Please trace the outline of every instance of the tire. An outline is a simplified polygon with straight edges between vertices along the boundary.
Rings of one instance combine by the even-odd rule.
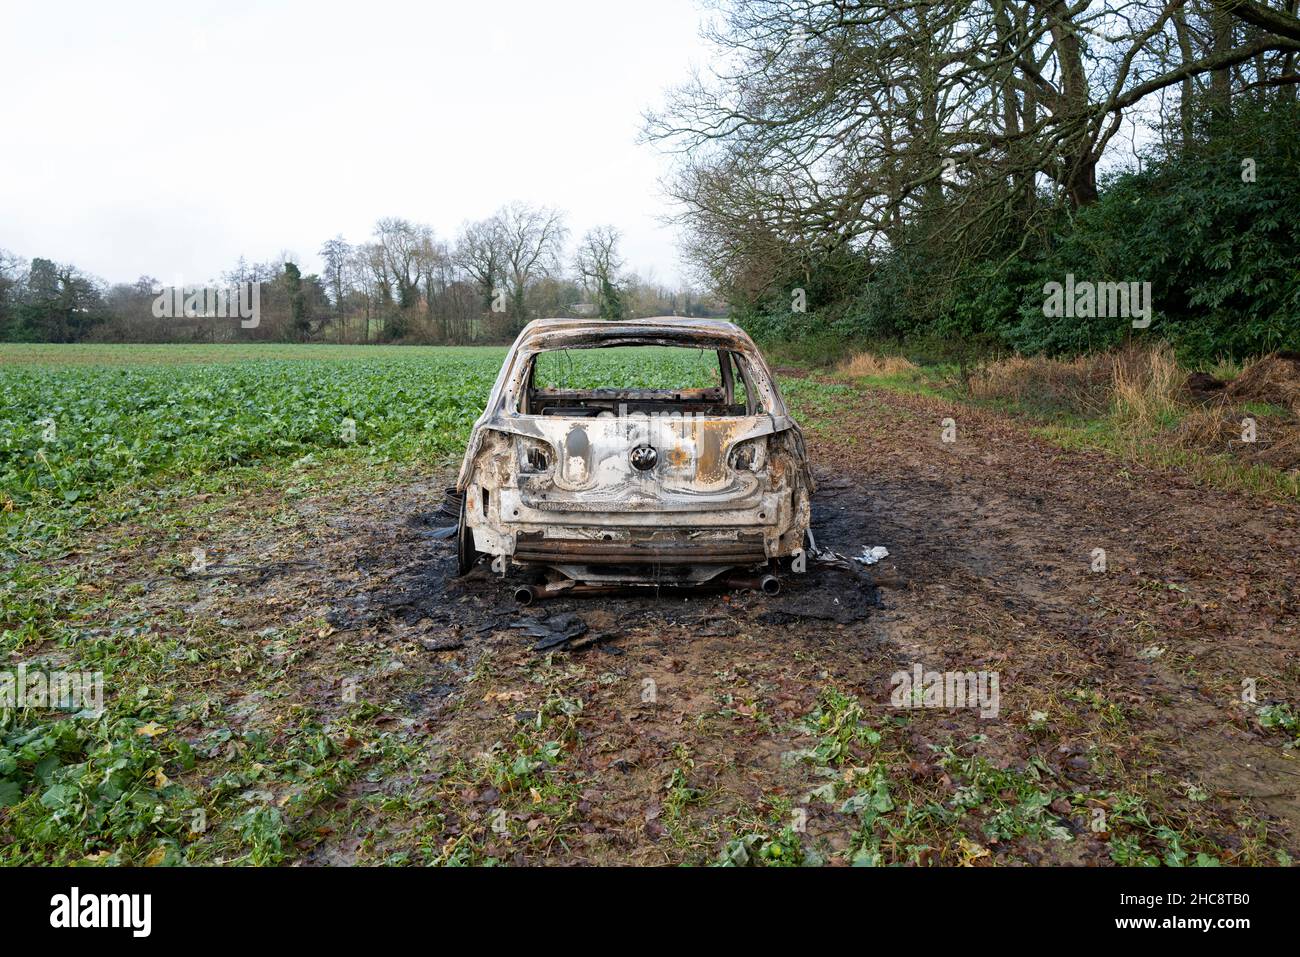
[[[458,575],[463,576],[469,573],[476,564],[480,554],[474,547],[472,532],[468,526],[466,518],[466,506],[464,500],[462,500],[457,531],[457,559]]]

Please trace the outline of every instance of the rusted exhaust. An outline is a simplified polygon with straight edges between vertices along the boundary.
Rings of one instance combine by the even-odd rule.
[[[624,587],[586,584],[567,580],[543,582],[516,587],[514,594],[516,601],[523,605],[529,605],[542,600],[560,595],[581,595],[614,594],[626,591]]]
[[[629,595],[655,588],[651,585],[583,583],[567,580],[520,585],[514,591],[515,601],[525,606],[561,595],[580,596],[600,596]],[[731,589],[745,589],[762,593],[769,596],[778,595],[781,589],[781,580],[775,575],[766,573],[761,575],[726,575],[702,586],[707,588],[711,585]],[[690,591],[690,585],[668,587],[682,587]]]
[[[725,576],[718,580],[723,587],[734,589],[745,589],[761,592],[769,596],[776,596],[781,591],[781,582],[774,574],[766,573],[759,576],[735,574]]]

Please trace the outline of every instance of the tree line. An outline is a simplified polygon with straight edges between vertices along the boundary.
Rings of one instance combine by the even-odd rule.
[[[1072,272],[1096,281],[1151,281],[1158,332],[1188,351],[1205,355],[1260,351],[1300,341],[1300,111],[1297,107],[1298,0],[891,0],[887,2],[722,0],[708,34],[720,66],[671,92],[663,108],[646,116],[645,135],[677,156],[671,190],[687,232],[688,256],[700,276],[724,294],[754,331],[773,336],[933,336],[1031,351],[1066,352],[1109,346],[1132,331],[1119,317],[1082,323],[1044,316],[1042,286]],[[795,286],[806,296],[807,314],[789,308]]]
[[[466,223],[452,241],[441,239],[430,226],[398,217],[380,218],[368,240],[354,244],[340,235],[326,241],[319,250],[321,272],[305,274],[287,252],[268,262],[251,263],[242,258],[217,278],[193,285],[233,287],[254,281],[259,284],[260,317],[255,326],[199,314],[160,314],[159,293],[167,284],[147,275],[132,283],[107,283],[70,265],[39,257],[28,261],[0,249],[0,338],[11,341],[275,341],[355,343],[385,342],[455,344],[509,341],[528,320],[542,316],[589,316],[612,319],[657,315],[719,315],[726,305],[693,290],[668,287],[629,271],[620,253],[620,231],[606,224],[587,231],[571,250],[564,214],[552,208],[512,201],[485,219]]]

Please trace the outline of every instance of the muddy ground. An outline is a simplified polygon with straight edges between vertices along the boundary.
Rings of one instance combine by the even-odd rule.
[[[293,862],[703,863],[718,860],[1014,864],[1206,860],[1271,863],[1300,853],[1300,767],[1281,732],[1261,727],[1254,710],[1270,702],[1300,702],[1298,509],[1193,486],[1189,479],[1051,446],[1007,418],[923,398],[864,391],[858,408],[833,422],[809,423],[809,444],[818,480],[814,527],[819,546],[849,556],[882,544],[890,556],[871,568],[813,564],[773,598],[746,591],[555,599],[524,609],[485,567],[459,580],[439,507],[448,475],[424,475],[370,490],[248,502],[203,530],[210,567],[174,577],[145,573],[134,554],[98,558],[105,581],[143,583],[144,608],[235,627],[241,636],[240,669],[214,666],[195,688],[230,725],[275,729],[289,712],[348,725],[348,747],[374,733],[385,748],[357,747],[359,774],[296,826]],[[997,672],[1001,697],[996,718],[966,710],[893,708],[891,676],[917,662],[927,670]],[[552,624],[582,634],[549,650],[535,647]],[[940,419],[956,418],[956,442],[942,442]]]

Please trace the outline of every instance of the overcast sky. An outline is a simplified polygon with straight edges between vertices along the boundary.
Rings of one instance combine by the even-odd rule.
[[[144,273],[169,282],[203,282],[228,269],[241,254],[256,262],[289,250],[308,271],[317,270],[320,243],[340,233],[354,243],[368,238],[377,217],[398,216],[429,224],[450,240],[463,220],[484,217],[511,198],[560,207],[575,235],[596,224],[611,223],[623,231],[627,265],[671,283],[679,274],[673,231],[657,222],[667,208],[659,187],[668,160],[637,140],[642,113],[708,58],[697,34],[702,12],[692,0],[541,0],[222,2],[0,2],[0,91],[0,249],[70,263],[110,281],[131,281]]]

